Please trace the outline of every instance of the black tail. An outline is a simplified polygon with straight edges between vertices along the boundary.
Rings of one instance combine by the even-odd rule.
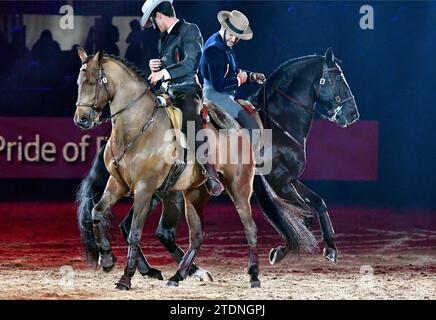
[[[87,260],[90,262],[96,263],[98,258],[97,244],[94,236],[92,220],[92,209],[101,198],[110,175],[105,166],[104,159],[104,145],[97,155],[87,176],[80,185],[76,196],[76,200],[78,204],[77,215],[78,224],[80,231],[81,239],[84,246]],[[106,225],[110,224],[107,222],[102,222]]]
[[[263,176],[256,175],[254,179],[254,190],[257,200],[261,207],[264,215],[273,227],[284,237],[287,244],[287,248],[286,252],[291,251],[297,252],[302,251],[313,251],[317,246],[317,242],[313,235],[304,224],[301,214],[305,213],[302,209],[294,206],[286,202],[275,193]]]

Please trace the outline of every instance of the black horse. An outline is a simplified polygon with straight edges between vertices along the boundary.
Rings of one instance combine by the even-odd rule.
[[[323,253],[328,260],[336,263],[337,253],[334,237],[334,232],[324,200],[302,183],[299,179],[304,170],[306,162],[306,142],[315,113],[319,114],[322,119],[326,119],[336,123],[342,127],[346,127],[359,120],[359,115],[354,98],[335,57],[332,50],[328,49],[324,56],[308,56],[291,60],[281,65],[268,79],[264,86],[249,100],[258,107],[264,126],[272,130],[272,170],[270,174],[262,176],[255,176],[254,189],[258,201],[265,215],[271,223],[284,237],[287,244],[270,251],[270,262],[273,264],[283,259],[286,254],[290,251],[298,250],[304,243],[311,243],[311,239],[304,239],[307,233],[297,234],[295,230],[301,230],[301,219],[296,219],[296,215],[289,214],[289,212],[299,213],[308,228],[311,224],[315,213],[318,217],[325,246]],[[316,103],[322,104],[326,108],[327,114],[319,112],[316,108]]]
[[[316,241],[309,229],[315,213],[318,217],[325,245],[323,253],[328,260],[336,262],[337,254],[333,230],[324,200],[304,185],[298,179],[303,172],[306,161],[306,141],[315,113],[319,113],[323,119],[327,119],[345,127],[357,121],[359,116],[354,98],[335,57],[329,48],[324,56],[313,55],[290,60],[278,67],[261,88],[250,100],[258,109],[265,128],[272,130],[272,157],[266,161],[272,161],[272,170],[270,174],[255,177],[254,184],[255,195],[265,217],[285,239],[285,245],[271,250],[269,259],[272,264],[279,262],[289,251],[312,250],[316,245]],[[91,210],[101,197],[109,175],[103,161],[103,150],[97,156],[88,175],[83,181],[77,194],[78,205],[78,221],[81,235],[89,260],[96,262],[98,258],[98,251],[93,232]],[[157,237],[179,264],[185,252],[176,244],[176,232],[180,219],[184,213],[183,196],[178,193],[171,193],[162,198],[154,197],[150,210],[154,210],[161,200],[163,204],[163,211],[156,232]],[[160,271],[150,267],[141,251],[138,258],[138,270],[142,275],[162,279]],[[207,193],[200,190],[197,199],[191,199],[199,214],[210,199]],[[126,240],[129,233],[132,215],[131,210],[119,226]],[[211,278],[208,272],[193,265],[188,274]],[[99,261],[107,272],[113,267],[113,261]],[[326,114],[316,111],[316,101],[326,107]]]

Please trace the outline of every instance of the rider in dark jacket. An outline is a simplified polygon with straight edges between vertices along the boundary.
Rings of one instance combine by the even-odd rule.
[[[202,99],[202,90],[198,80],[197,73],[200,61],[203,39],[197,25],[177,19],[171,0],[147,0],[143,7],[142,25],[148,27],[152,26],[162,33],[158,46],[159,52],[159,58],[150,60],[149,65],[152,72],[149,79],[153,84],[162,82],[163,86],[172,97],[175,103],[183,112],[183,120],[182,131],[186,136],[188,123],[195,125],[195,132],[203,126],[199,115]],[[203,163],[205,159],[197,161],[206,177],[206,188],[211,195],[218,196],[224,189],[222,184],[213,165],[209,163]],[[187,140],[187,146],[195,152],[198,148],[198,143],[194,136],[194,141]]]

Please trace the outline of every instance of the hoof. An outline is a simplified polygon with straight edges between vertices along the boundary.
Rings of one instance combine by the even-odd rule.
[[[112,271],[114,266],[113,264],[112,266],[106,267],[102,267],[103,271],[108,273]]]
[[[269,263],[273,265],[281,261],[286,256],[287,252],[286,248],[282,246],[279,246],[279,247],[271,249],[270,253],[269,254]]]
[[[210,272],[204,269],[198,268],[192,275],[192,277],[202,282],[213,282],[213,278]]]
[[[105,272],[109,272],[112,270],[117,259],[113,255],[111,251],[107,252],[109,253],[102,254],[100,253],[98,261],[98,265],[100,265],[103,269]]]
[[[130,277],[123,275],[120,279],[116,284],[116,289],[120,290],[124,290],[125,291],[130,290],[131,286],[131,284]]]
[[[261,288],[261,284],[259,280],[255,280],[257,281],[251,281],[250,284],[250,288]]]
[[[170,278],[167,283],[167,286],[176,287],[178,286],[180,281],[183,281],[184,278],[179,274],[179,271],[177,271],[175,275]]]
[[[143,274],[141,273],[143,276],[147,276],[149,278],[153,279],[162,280],[164,279],[162,274],[160,270],[154,268],[150,268],[147,272]]]
[[[327,247],[323,249],[323,255],[328,261],[333,263],[336,264],[337,258],[337,250],[335,248]]]
[[[177,287],[179,286],[179,282],[177,281],[172,280],[168,280],[167,284],[165,284],[169,287]]]
[[[129,291],[130,289],[130,288],[122,284],[117,283],[115,288],[118,290],[123,291]]]

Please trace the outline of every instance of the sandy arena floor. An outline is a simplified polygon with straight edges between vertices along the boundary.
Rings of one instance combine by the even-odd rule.
[[[133,278],[132,289],[128,292],[121,292],[114,289],[114,284],[122,274],[122,268],[116,268],[110,274],[88,268],[75,269],[70,266],[55,268],[23,269],[0,268],[0,299],[180,299],[427,299],[436,300],[436,252],[432,256],[424,255],[408,254],[392,256],[383,255],[358,257],[350,255],[341,256],[341,264],[332,267],[320,257],[307,256],[287,260],[277,266],[271,266],[263,262],[261,273],[262,289],[248,289],[248,277],[245,273],[245,260],[237,259],[240,263],[222,263],[218,266],[217,261],[198,261],[207,268],[214,276],[214,282],[201,282],[190,277],[177,288],[167,287],[166,282],[144,278],[138,274]],[[165,278],[169,277],[177,270],[175,265],[161,267]]]
[[[166,282],[141,277],[138,273],[133,279],[130,292],[121,292],[114,289],[114,284],[122,274],[127,249],[117,230],[113,231],[113,249],[118,259],[116,267],[111,273],[95,270],[84,262],[74,218],[74,208],[69,204],[48,204],[43,207],[33,204],[15,209],[12,204],[0,206],[0,299],[233,299],[427,299],[436,300],[436,235],[433,212],[395,212],[391,209],[345,208],[334,208],[332,218],[337,234],[339,257],[337,265],[329,264],[321,255],[321,245],[318,253],[290,256],[273,267],[267,260],[269,249],[283,243],[281,239],[255,210],[255,216],[259,229],[258,245],[260,260],[262,289],[248,289],[247,260],[247,250],[242,229],[236,215],[228,212],[228,207],[215,207],[211,218],[204,223],[207,235],[196,261],[198,265],[209,270],[214,278],[214,282],[203,282],[190,278],[176,288],[165,287]],[[155,216],[145,229],[142,247],[151,264],[162,270],[166,279],[172,276],[176,270],[176,265],[152,234],[159,215]],[[177,240],[185,249],[188,242],[186,226],[182,226]],[[315,230],[315,235],[319,238],[319,232]]]

